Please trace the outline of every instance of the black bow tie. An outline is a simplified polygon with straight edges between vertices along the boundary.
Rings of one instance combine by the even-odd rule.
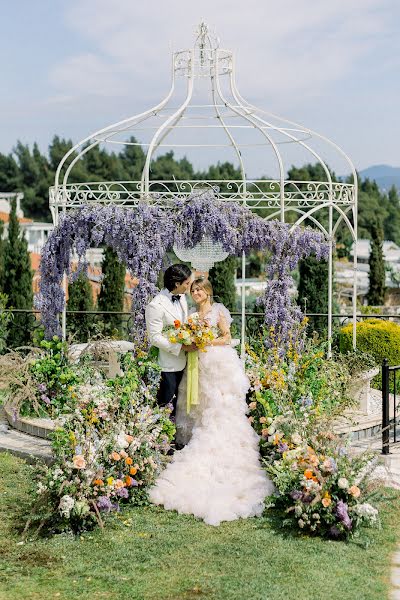
[[[180,295],[172,295],[171,298],[173,303],[176,302],[180,302]]]

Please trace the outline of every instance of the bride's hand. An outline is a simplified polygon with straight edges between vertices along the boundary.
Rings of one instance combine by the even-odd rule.
[[[197,351],[198,349],[196,345],[195,344],[192,344],[188,345],[184,345],[182,346],[184,350],[184,351],[189,352]]]

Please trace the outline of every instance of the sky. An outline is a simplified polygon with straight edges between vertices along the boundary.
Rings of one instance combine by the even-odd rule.
[[[334,140],[351,158],[359,171],[373,164],[400,166],[398,143],[400,136],[400,37],[398,31],[400,20],[400,1],[392,0],[247,0],[239,3],[234,0],[155,0],[146,2],[135,0],[0,0],[0,152],[10,153],[17,140],[31,144],[36,141],[44,151],[55,134],[78,141],[92,132],[157,104],[168,92],[171,72],[170,57],[172,51],[193,46],[194,33],[200,21],[205,20],[218,34],[221,47],[233,50],[236,56],[237,82],[242,94],[258,106],[302,124]],[[208,157],[205,152],[193,161],[205,166]],[[256,162],[255,170],[262,176],[262,166]]]

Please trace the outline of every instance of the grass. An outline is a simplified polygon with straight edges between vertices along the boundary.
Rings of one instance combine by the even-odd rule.
[[[130,510],[113,519],[104,531],[96,530],[76,538],[66,535],[59,535],[49,539],[26,540],[23,544],[15,528],[18,513],[27,501],[27,482],[29,469],[23,461],[7,454],[0,454],[0,600],[50,599],[177,600],[355,600],[377,600],[388,596],[391,555],[400,539],[400,494],[392,490],[382,490],[381,510],[383,525],[382,529],[369,530],[370,543],[366,548],[358,544],[326,541],[283,533],[265,519],[253,519],[223,524],[217,528],[210,527],[199,521],[154,507]]]

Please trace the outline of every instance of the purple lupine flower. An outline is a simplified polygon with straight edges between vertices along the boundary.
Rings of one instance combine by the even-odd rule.
[[[38,387],[39,392],[44,393],[46,391],[47,387],[44,383],[40,383],[39,382]]]
[[[349,516],[348,513],[348,507],[346,503],[341,500],[339,500],[337,504],[335,509],[335,513],[338,518],[348,530],[350,530],[352,525],[352,521]]]
[[[290,495],[292,499],[297,500],[298,500],[302,499],[303,493],[301,491],[297,490],[293,490],[289,495]]]
[[[278,448],[277,447],[278,452],[282,453],[288,451],[289,447],[286,443],[279,443]]]
[[[99,496],[97,500],[97,506],[100,511],[104,511],[109,512],[113,509],[113,505],[108,496]]]
[[[329,536],[335,539],[339,538],[341,536],[341,532],[337,526],[335,525],[333,525],[329,530]]]
[[[129,497],[129,493],[127,489],[124,487],[120,488],[116,492],[119,497],[127,499]]]
[[[46,404],[48,405],[51,404],[51,400],[50,399],[47,395],[43,394],[41,396],[42,401]]]

